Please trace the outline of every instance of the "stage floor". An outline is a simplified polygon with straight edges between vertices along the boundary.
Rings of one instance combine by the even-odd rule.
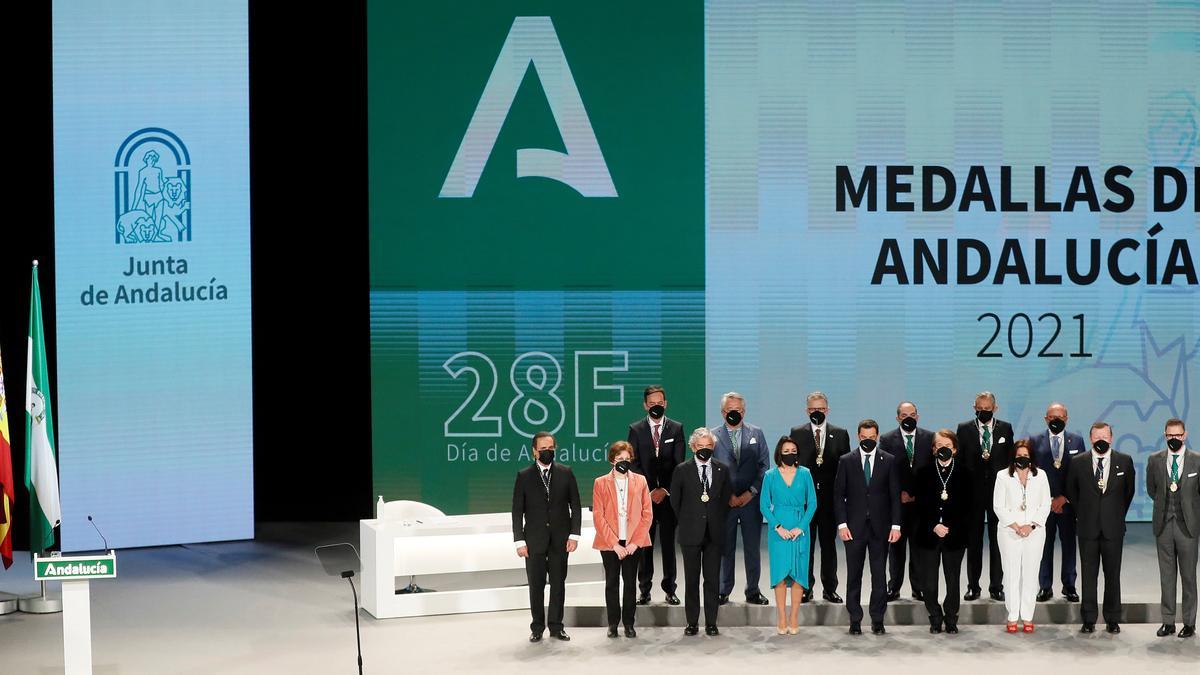
[[[1043,624],[1033,636],[1007,635],[999,625],[963,625],[960,636],[928,635],[927,625],[889,625],[886,636],[848,637],[844,625],[808,625],[796,636],[776,636],[772,608],[746,608],[739,583],[732,604],[722,609],[722,636],[684,638],[680,627],[649,624],[675,621],[656,588],[653,606],[640,609],[638,639],[606,639],[603,627],[581,627],[571,619],[600,617],[598,598],[571,598],[567,629],[574,639],[569,643],[527,643],[528,614],[524,611],[379,621],[361,614],[365,672],[516,672],[556,668],[599,673],[630,666],[673,672],[719,669],[848,668],[893,674],[924,672],[1009,672],[1039,667],[1053,668],[1056,675],[1071,673],[1196,673],[1200,667],[1200,639],[1155,638],[1156,623],[1136,623],[1128,616],[1121,635],[1079,635],[1077,623]],[[121,578],[92,583],[94,664],[97,675],[164,674],[355,673],[354,626],[347,583],[324,575],[311,550],[317,544],[357,540],[357,523],[292,525],[262,524],[255,541],[140,549],[121,552]],[[62,673],[61,616],[16,614],[0,617],[0,675]],[[1157,622],[1157,570],[1147,524],[1132,525],[1124,562],[1123,586],[1126,604],[1154,606],[1153,621]],[[17,565],[0,575],[0,591],[25,593],[35,591],[27,555],[21,554]],[[829,622],[841,619],[840,610],[820,602],[803,608]],[[995,615],[1001,604],[988,600],[965,604],[974,614]],[[893,604],[892,613],[923,615],[904,588],[905,600]],[[436,589],[437,578],[417,580]]]

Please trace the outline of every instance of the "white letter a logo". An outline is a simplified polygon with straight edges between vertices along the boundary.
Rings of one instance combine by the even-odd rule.
[[[540,81],[565,147],[565,153],[542,148],[522,148],[517,151],[516,170],[518,177],[545,177],[564,183],[586,197],[614,197],[618,196],[550,17],[516,17],[504,43],[439,195],[451,198],[472,197],[522,80],[531,62]]]

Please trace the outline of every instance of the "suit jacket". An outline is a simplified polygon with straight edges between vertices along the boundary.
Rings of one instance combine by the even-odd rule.
[[[959,444],[957,456],[969,469],[974,481],[975,503],[976,509],[990,509],[992,504],[993,488],[997,473],[1010,465],[1014,440],[1013,428],[1008,422],[997,419],[993,420],[990,457],[987,461],[982,458],[982,452],[979,428],[973,418],[958,425],[956,432]]]
[[[835,519],[836,524],[846,523],[853,537],[865,536],[868,519],[872,533],[879,537],[886,538],[892,526],[901,526],[899,471],[897,460],[887,452],[876,450],[870,484],[866,483],[863,468],[863,458],[860,450],[856,450],[839,459],[833,494]]]
[[[658,457],[656,457],[650,421],[645,417],[629,425],[628,441],[634,448],[634,457],[633,470],[645,477],[649,490],[668,489],[675,467],[684,461],[686,443],[682,423],[663,416]]]
[[[797,444],[800,465],[809,468],[817,491],[818,501],[826,501],[832,498],[834,484],[839,460],[851,451],[848,431],[827,422],[825,428],[823,462],[821,466],[816,465],[816,449],[813,430],[811,423],[793,427],[788,436]]]
[[[968,467],[956,460],[946,484],[947,500],[939,499],[943,488],[935,462],[930,462],[917,471],[913,496],[917,497],[918,524],[915,532],[911,533],[918,545],[928,549],[936,548],[939,542],[944,544],[947,549],[959,550],[967,547],[968,531],[974,509],[973,480]],[[948,535],[942,539],[932,532],[937,524],[943,524],[950,529]]]
[[[550,548],[565,550],[566,543],[571,535],[579,536],[581,532],[581,503],[576,479],[570,467],[555,461],[551,466],[550,493],[547,497],[538,466],[536,462],[518,471],[514,485],[512,513],[513,542],[524,540],[531,554],[545,554]]]
[[[1092,453],[1090,450],[1075,457],[1068,472],[1065,490],[1068,499],[1075,507],[1077,522],[1077,532],[1079,539],[1122,539],[1125,532],[1125,517],[1136,491],[1134,463],[1129,455],[1111,449],[1106,456],[1110,463],[1106,489],[1102,494],[1095,479],[1092,461]]]
[[[616,480],[613,471],[611,471],[596,478],[593,487],[593,517],[595,529],[593,548],[601,550],[612,550],[619,544],[620,538]],[[631,471],[626,474],[628,483],[628,493],[626,543],[644,547],[651,546],[649,531],[653,516],[652,504],[645,477]]]
[[[714,459],[724,464],[729,468],[732,494],[739,495],[749,490],[756,496],[761,491],[763,476],[772,468],[773,458],[773,448],[769,447],[762,429],[743,422],[740,437],[740,460],[735,460],[727,428],[723,424],[710,429],[716,439]]]
[[[706,531],[711,541],[720,546],[724,544],[725,521],[730,509],[728,503],[732,493],[729,468],[714,459],[709,461],[710,471],[708,493],[710,497],[708,503],[701,500],[702,490],[695,458],[676,466],[669,491],[671,504],[678,520],[676,532],[676,538],[679,545],[702,545]]]
[[[1064,431],[1064,446],[1061,450],[1061,468],[1055,468],[1050,441],[1050,434],[1047,430],[1030,438],[1032,454],[1032,459],[1040,471],[1045,473],[1048,481],[1052,498],[1056,498],[1064,494],[1064,488],[1071,461],[1079,454],[1087,451],[1083,438],[1079,435],[1068,431]]]
[[[1176,493],[1180,500],[1180,507],[1185,528],[1192,537],[1200,537],[1200,453],[1185,449],[1179,477],[1179,487]],[[1147,462],[1146,486],[1148,496],[1153,500],[1153,529],[1155,536],[1160,535],[1165,527],[1170,480],[1168,470],[1167,450],[1163,450],[1150,455]]]
[[[879,448],[891,454],[897,459],[900,473],[901,490],[915,497],[916,481],[916,476],[920,469],[932,462],[932,454],[933,432],[919,427],[915,430],[913,463],[909,463],[902,430],[898,427],[882,435],[879,440]]]

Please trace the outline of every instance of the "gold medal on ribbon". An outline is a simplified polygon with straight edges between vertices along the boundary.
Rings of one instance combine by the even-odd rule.
[[[1061,460],[1057,460],[1053,463],[1056,469],[1061,469],[1062,464]]]
[[[947,501],[949,497],[947,490],[943,490],[940,495],[940,499],[944,501]]]
[[[1105,488],[1105,481],[1102,479],[1097,482],[1098,487],[1102,492]]]
[[[701,501],[707,503],[710,499],[709,494],[705,493],[701,495]]]
[[[990,452],[983,452],[982,455],[982,459],[986,461],[990,459]]]
[[[1177,491],[1178,489],[1178,483],[1176,482],[1172,482],[1169,487],[1170,491],[1173,493]]]

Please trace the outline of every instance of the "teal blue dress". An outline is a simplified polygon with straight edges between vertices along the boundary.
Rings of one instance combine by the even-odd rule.
[[[770,567],[770,584],[773,588],[786,578],[790,587],[794,582],[804,585],[809,577],[809,556],[811,537],[810,524],[817,507],[815,487],[809,470],[802,466],[797,468],[791,487],[787,485],[778,468],[771,469],[764,477],[760,497],[760,509],[768,525],[768,548]],[[784,540],[775,529],[780,525],[785,529],[801,528],[805,534],[791,540]]]

